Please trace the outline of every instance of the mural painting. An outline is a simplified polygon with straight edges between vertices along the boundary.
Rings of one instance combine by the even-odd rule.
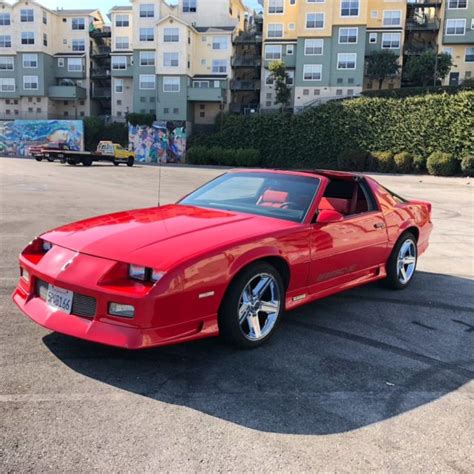
[[[151,127],[148,126],[134,125],[129,124],[129,146],[135,153],[136,161],[147,163],[180,163],[184,162],[186,146],[186,127],[184,121],[155,121]]]
[[[9,156],[22,157],[29,156],[29,148],[33,145],[45,145],[51,143],[59,143],[66,144],[70,150],[83,150],[84,144],[84,129],[82,120],[15,120],[13,121],[0,121],[0,156]]]

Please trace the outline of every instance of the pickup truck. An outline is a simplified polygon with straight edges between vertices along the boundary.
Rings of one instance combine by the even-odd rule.
[[[48,150],[47,152],[49,157],[61,159],[71,165],[76,165],[81,163],[85,166],[91,166],[94,161],[106,161],[111,162],[116,166],[122,163],[130,167],[134,165],[135,159],[135,153],[130,151],[118,144],[108,141],[100,141],[95,152],[83,151],[61,150]]]

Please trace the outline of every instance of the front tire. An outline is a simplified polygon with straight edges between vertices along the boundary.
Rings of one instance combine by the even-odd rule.
[[[36,156],[35,159],[36,161],[41,162],[43,159],[44,158],[40,156]]]
[[[397,290],[404,289],[408,287],[413,279],[416,269],[418,254],[416,237],[410,232],[406,232],[398,240],[394,247],[387,263],[387,277],[384,282],[386,287]]]
[[[272,265],[264,262],[260,262],[252,265],[243,270],[232,282],[225,296],[219,312],[218,319],[220,333],[227,341],[240,348],[255,348],[265,343],[274,333],[280,321],[284,309],[285,293],[282,277]]]
[[[133,167],[134,163],[134,159],[133,157],[129,157],[127,161],[127,166],[129,167]]]

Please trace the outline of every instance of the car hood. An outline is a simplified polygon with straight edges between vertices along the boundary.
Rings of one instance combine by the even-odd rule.
[[[289,221],[234,212],[200,208],[176,204],[160,207],[120,212],[96,217],[63,226],[43,234],[42,238],[52,243],[81,253],[123,262],[156,267],[165,270],[182,260],[206,251],[297,225]]]

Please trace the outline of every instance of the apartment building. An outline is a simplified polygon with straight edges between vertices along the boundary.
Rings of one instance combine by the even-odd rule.
[[[31,0],[21,0],[13,4],[0,2],[0,119],[14,119],[79,118],[95,114],[100,109],[88,92],[91,88],[90,67],[90,54],[91,44],[88,29],[101,28],[105,25],[99,10],[50,10]]]
[[[247,11],[241,0],[179,0],[176,5],[170,5],[163,0],[134,0],[131,5],[114,7],[110,12],[112,35],[111,66],[112,86],[112,115],[124,118],[130,112],[154,114],[158,120],[171,121],[184,121],[199,125],[212,124],[220,110],[228,110],[231,99],[230,83],[233,76],[231,64],[233,53],[233,37],[245,28]]]

